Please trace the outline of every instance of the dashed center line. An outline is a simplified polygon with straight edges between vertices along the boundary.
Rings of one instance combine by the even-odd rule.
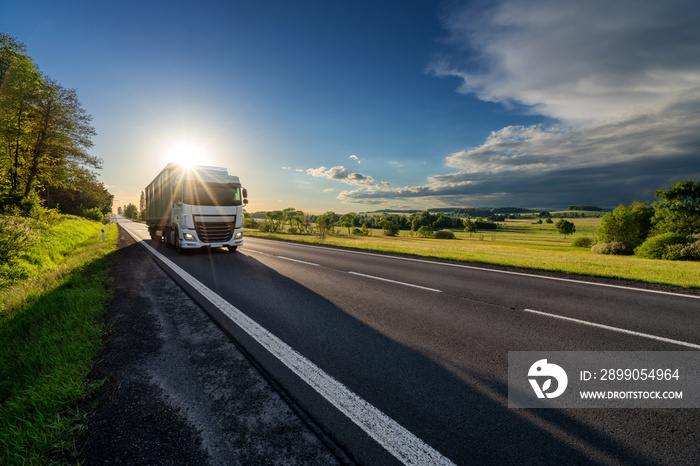
[[[523,312],[526,312],[576,323],[589,326],[617,332],[632,335],[639,337],[660,341],[688,347],[696,349],[700,349],[700,345],[692,343],[681,341],[644,333],[606,325],[582,320],[578,319],[544,312],[530,309],[523,309]]]
[[[411,287],[428,291],[441,293],[444,291],[436,289],[413,284],[384,278],[351,271],[346,273],[348,273],[353,275],[401,285]],[[321,265],[301,260],[280,256],[246,248],[246,251],[252,252],[289,261],[295,262],[318,267]]]
[[[363,277],[387,282],[402,285],[434,292],[442,293],[442,290],[435,289],[427,287],[417,285],[404,282],[397,281],[375,276],[355,272],[347,272],[350,274]]]

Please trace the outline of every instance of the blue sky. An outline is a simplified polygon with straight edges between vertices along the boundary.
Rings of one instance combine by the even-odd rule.
[[[686,177],[700,178],[700,7],[696,1],[626,1],[505,0],[484,2],[382,1],[131,2],[25,1],[0,3],[0,30],[20,40],[44,73],[77,92],[97,131],[91,153],[105,161],[99,176],[115,196],[115,206],[137,201],[141,191],[167,162],[184,157],[195,163],[225,166],[249,188],[249,211],[294,208],[312,212],[339,212],[457,206],[549,207],[585,204],[609,206],[653,198],[654,190]]]

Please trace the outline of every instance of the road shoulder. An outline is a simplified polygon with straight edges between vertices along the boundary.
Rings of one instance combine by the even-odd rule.
[[[105,348],[89,378],[106,381],[90,402],[95,408],[89,416],[87,433],[78,443],[79,459],[88,464],[335,464],[337,459],[237,348],[206,315],[154,262],[122,228],[114,267],[114,296],[107,308],[106,322],[111,328],[105,342]]]

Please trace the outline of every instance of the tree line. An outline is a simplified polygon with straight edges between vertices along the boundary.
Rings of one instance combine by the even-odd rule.
[[[67,89],[42,72],[27,53],[25,45],[7,34],[0,33],[0,209],[5,212],[28,215],[34,210],[44,208],[57,209],[64,213],[81,215],[93,218],[102,218],[111,211],[113,197],[92,171],[102,169],[102,160],[87,153],[93,144],[92,139],[97,133],[91,124],[92,118],[83,108],[75,89]]]
[[[473,220],[447,215],[443,213],[432,214],[428,211],[414,212],[409,215],[393,213],[384,213],[380,215],[360,214],[352,212],[344,214],[336,214],[333,210],[320,215],[309,214],[291,207],[286,209],[252,214],[246,213],[245,226],[249,228],[257,228],[261,231],[276,233],[285,231],[292,234],[301,233],[316,233],[322,236],[339,232],[346,228],[348,234],[359,235],[369,235],[372,229],[381,229],[384,234],[392,236],[397,234],[401,230],[407,230],[424,233],[430,231],[431,237],[434,230],[465,229],[469,232],[474,232],[479,229],[486,230],[497,229],[496,221],[504,221],[505,217],[494,220],[478,217]]]
[[[700,260],[700,182],[689,178],[672,184],[668,189],[660,189],[655,192],[656,202],[634,202],[630,205],[620,204],[617,208],[603,216],[601,224],[596,233],[597,243],[591,250],[603,254],[615,254],[634,255],[645,258],[676,260]]]

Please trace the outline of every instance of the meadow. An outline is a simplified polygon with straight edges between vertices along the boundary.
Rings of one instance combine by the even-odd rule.
[[[371,236],[359,236],[349,235],[346,229],[335,228],[334,233],[322,238],[309,234],[266,233],[251,229],[246,230],[245,235],[386,252],[390,252],[462,261],[524,268],[673,285],[690,288],[700,288],[700,266],[698,262],[641,259],[637,257],[593,254],[590,249],[572,246],[573,239],[587,236],[595,241],[595,232],[600,224],[600,218],[588,218],[566,219],[576,225],[576,231],[572,236],[564,237],[556,231],[554,224],[537,224],[534,218],[509,220],[499,223],[498,230],[481,230],[472,234],[453,229],[456,238],[448,240],[421,238],[409,231],[400,231],[398,237],[384,236],[381,230],[371,230]]]

